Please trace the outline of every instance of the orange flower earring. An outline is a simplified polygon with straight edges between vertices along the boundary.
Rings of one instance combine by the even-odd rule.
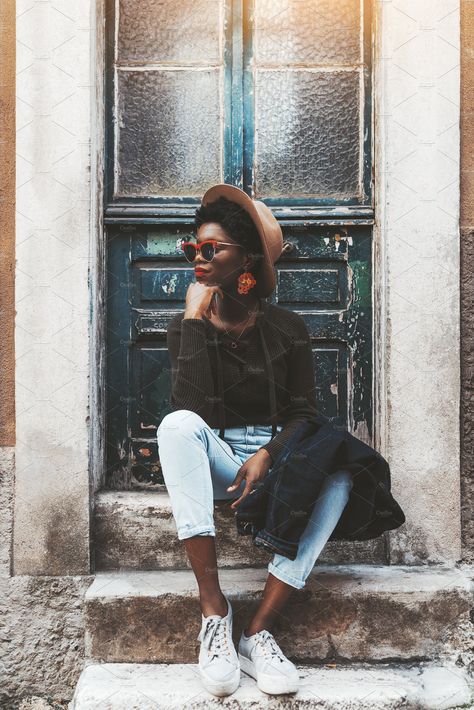
[[[246,271],[248,272],[241,273],[238,278],[238,293],[243,294],[248,293],[249,290],[254,287],[257,282],[253,275],[250,271]]]

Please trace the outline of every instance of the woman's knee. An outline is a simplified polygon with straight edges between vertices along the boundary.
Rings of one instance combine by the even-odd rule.
[[[157,430],[157,439],[159,439],[161,435],[171,436],[175,433],[190,433],[201,428],[202,426],[206,424],[200,415],[191,410],[181,409],[170,412],[164,416]]]
[[[338,493],[339,495],[343,493],[347,501],[348,500],[353,486],[353,481],[351,473],[346,470],[339,470],[329,475],[325,480],[323,486],[324,492],[332,491],[334,494]]]
[[[353,482],[352,475],[349,471],[341,469],[331,474],[331,480],[338,485],[343,485],[347,486],[350,490],[353,486]]]

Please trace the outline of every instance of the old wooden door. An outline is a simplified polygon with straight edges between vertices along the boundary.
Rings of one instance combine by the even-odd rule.
[[[107,245],[107,485],[115,487],[139,487],[162,483],[155,436],[160,421],[169,410],[170,366],[166,345],[167,324],[175,312],[183,309],[186,290],[194,275],[179,249],[179,241],[195,237],[192,224],[194,210],[206,188],[220,181],[235,184],[270,205],[282,225],[286,247],[278,264],[278,287],[270,300],[303,314],[313,339],[319,409],[370,443],[373,439],[372,229],[373,225],[371,126],[371,19],[369,3],[358,0],[182,0],[109,0],[107,16],[107,155],[105,181],[105,218]]]

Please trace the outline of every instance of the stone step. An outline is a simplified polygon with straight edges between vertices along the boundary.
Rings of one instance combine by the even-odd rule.
[[[471,707],[472,693],[464,670],[449,662],[443,664],[423,663],[406,666],[387,664],[374,665],[360,664],[313,667],[298,665],[301,686],[296,693],[274,696],[270,696],[258,689],[255,680],[242,671],[240,685],[233,694],[224,698],[217,698],[204,689],[199,678],[197,664],[93,664],[83,669],[69,710],[143,710],[226,707],[239,708],[314,708],[365,710],[419,709],[438,710],[459,707]]]
[[[101,491],[95,497],[94,532],[95,570],[131,570],[190,569],[183,542],[178,539],[168,493],[163,489],[159,491]],[[214,504],[214,515],[216,526],[216,545],[219,567],[266,567],[270,553],[253,545],[250,536],[242,536],[237,533],[234,512],[227,501],[219,501]],[[333,541],[328,542],[319,558],[318,563],[345,564],[359,563],[366,564],[383,564],[386,559],[385,537],[381,536],[373,540],[358,542]]]
[[[330,660],[375,661],[435,659],[442,650],[444,635],[468,615],[472,602],[472,581],[458,568],[354,565],[315,566],[302,590],[295,590],[275,626],[275,634],[286,654],[295,662],[313,663]],[[111,662],[191,663],[196,661],[199,650],[198,636],[201,620],[197,585],[192,571],[121,572],[99,572],[86,593],[86,657],[91,660]],[[223,569],[219,574],[222,589],[230,597],[234,614],[234,640],[237,644],[242,629],[258,607],[267,574],[265,568]]]

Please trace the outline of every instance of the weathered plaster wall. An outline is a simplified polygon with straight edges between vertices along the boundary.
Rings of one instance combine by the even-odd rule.
[[[62,700],[70,700],[76,683],[84,664],[84,594],[92,579],[88,577],[42,577],[19,576],[9,579],[0,579],[0,616],[2,620],[0,635],[0,708],[17,707],[21,699],[36,695]]]
[[[459,236],[459,138],[460,24],[458,0],[421,0],[415,3],[397,2],[378,2],[378,74],[376,84],[376,149],[377,223],[380,272],[377,285],[381,308],[381,343],[385,376],[382,395],[384,451],[392,467],[395,495],[407,515],[407,523],[389,536],[392,563],[445,562],[451,564],[460,559],[460,445],[459,422],[460,395]]]
[[[9,576],[11,561],[11,533],[14,461],[6,448],[0,457],[1,484],[0,491],[0,708],[18,708],[22,700],[35,695],[60,701],[69,700],[84,664],[84,594],[94,577],[90,576],[79,577]]]
[[[93,494],[104,485],[106,475],[105,462],[105,406],[106,357],[104,345],[106,337],[106,244],[103,221],[103,211],[105,147],[105,88],[104,84],[105,70],[105,0],[94,0],[91,6],[93,29],[90,39],[93,56],[91,81],[92,85],[91,150],[91,192],[90,265],[89,277],[90,291],[90,372],[94,374],[90,379],[90,410],[93,414],[89,421],[90,431],[89,472],[91,491],[91,505],[93,505]]]
[[[0,448],[0,578],[11,576],[12,548],[13,516],[14,463],[14,449],[9,447]]]
[[[15,392],[14,388],[15,368],[14,343],[14,313],[15,213],[15,0],[3,0],[0,4],[0,154],[0,231],[1,239],[0,262],[0,331],[2,335],[0,351],[0,446],[15,446]]]
[[[14,322],[15,316],[14,297],[15,235],[15,0],[6,0],[0,4],[0,208],[0,331],[2,335],[0,350],[0,511],[4,511],[0,518],[0,577],[9,576],[11,561],[11,548],[13,517],[13,498],[15,426],[15,380]]]
[[[47,2],[28,3],[17,13],[17,154],[16,177],[17,222],[16,227],[16,429],[17,433],[14,526],[14,574],[89,574],[89,415],[89,352],[90,320],[89,273],[91,222],[90,168],[92,77],[91,0],[64,0],[60,6]]]
[[[88,387],[89,311],[88,277],[90,241],[96,240],[90,225],[91,72],[96,70],[91,53],[92,43],[89,2],[63,2],[60,9],[49,3],[24,3],[15,7],[14,0],[0,2],[0,202],[1,253],[0,266],[0,326],[3,332],[0,353],[0,651],[0,708],[45,707],[69,700],[84,663],[84,594],[92,579],[89,575]],[[19,42],[16,68],[14,51],[16,26]],[[15,191],[18,197],[15,225]],[[13,547],[18,554],[13,565]]]
[[[462,545],[463,559],[474,563],[474,308],[474,164],[474,1],[465,0],[462,4],[461,25],[462,48],[461,57],[461,241],[460,245],[461,259],[461,449],[461,465]]]

